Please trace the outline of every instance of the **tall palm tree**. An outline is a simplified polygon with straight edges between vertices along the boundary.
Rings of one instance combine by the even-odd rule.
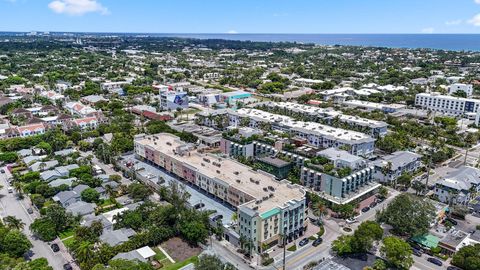
[[[84,241],[76,248],[74,253],[76,258],[79,262],[85,262],[87,261],[94,256],[94,249],[93,244],[87,241]]]
[[[13,185],[14,190],[19,194],[22,194],[23,190],[23,186],[21,182],[17,181],[15,181]]]
[[[115,190],[113,189],[111,185],[106,185],[105,188],[106,195],[107,193],[109,197],[112,198],[113,198],[115,194]]]
[[[13,216],[8,216],[3,219],[8,228],[13,229],[21,230],[24,228],[25,224],[22,220],[17,218]]]
[[[232,215],[231,219],[235,224],[238,220],[238,213],[236,212],[235,211]]]
[[[324,203],[320,201],[315,203],[311,206],[312,210],[312,213],[319,218],[319,222],[323,217],[324,215],[328,213],[327,209]]]

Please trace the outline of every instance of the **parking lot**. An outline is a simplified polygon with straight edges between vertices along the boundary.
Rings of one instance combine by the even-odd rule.
[[[222,215],[223,217],[222,221],[225,225],[233,223],[232,222],[231,218],[234,211],[231,207],[203,191],[198,189],[195,187],[187,185],[176,177],[170,174],[163,170],[146,163],[138,160],[132,155],[129,155],[121,157],[126,161],[131,161],[135,163],[135,169],[144,168],[145,171],[153,175],[162,177],[166,181],[162,185],[168,186],[170,181],[175,181],[183,186],[190,195],[189,202],[190,206],[194,206],[198,204],[205,204],[200,210],[212,210],[216,211],[216,215]]]

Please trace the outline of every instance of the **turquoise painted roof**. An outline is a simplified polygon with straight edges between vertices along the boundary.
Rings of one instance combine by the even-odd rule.
[[[280,213],[280,210],[277,208],[273,208],[275,209],[272,209],[268,211],[261,214],[260,213],[260,217],[263,219],[266,219],[279,213]]]

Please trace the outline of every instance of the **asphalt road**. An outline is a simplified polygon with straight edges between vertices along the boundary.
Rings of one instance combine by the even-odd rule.
[[[0,216],[3,218],[7,216],[14,216],[22,220],[25,224],[23,232],[29,239],[33,246],[28,255],[30,259],[35,259],[43,257],[47,259],[49,263],[55,270],[59,269],[63,269],[63,265],[67,263],[71,258],[62,245],[58,245],[64,249],[54,254],[49,245],[49,244],[35,238],[29,230],[30,225],[39,214],[35,212],[31,215],[27,213],[27,208],[31,207],[27,199],[18,200],[15,193],[8,193],[8,183],[6,174],[0,174],[0,184],[4,186],[0,191]]]

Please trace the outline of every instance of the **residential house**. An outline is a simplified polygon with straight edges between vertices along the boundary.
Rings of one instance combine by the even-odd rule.
[[[103,232],[101,236],[99,237],[100,241],[107,244],[112,247],[113,247],[128,241],[130,237],[134,236],[136,233],[132,229],[128,228],[121,228],[123,229],[108,231],[108,230]]]
[[[87,203],[82,201],[78,201],[71,204],[66,207],[66,211],[69,213],[71,213],[75,216],[83,216],[92,214],[96,211],[95,210],[96,205],[93,203]]]
[[[123,253],[120,253],[113,257],[113,260],[117,259],[134,260],[138,260],[142,262],[147,262],[156,255],[155,251],[153,251],[150,247],[146,246],[135,250]]]

